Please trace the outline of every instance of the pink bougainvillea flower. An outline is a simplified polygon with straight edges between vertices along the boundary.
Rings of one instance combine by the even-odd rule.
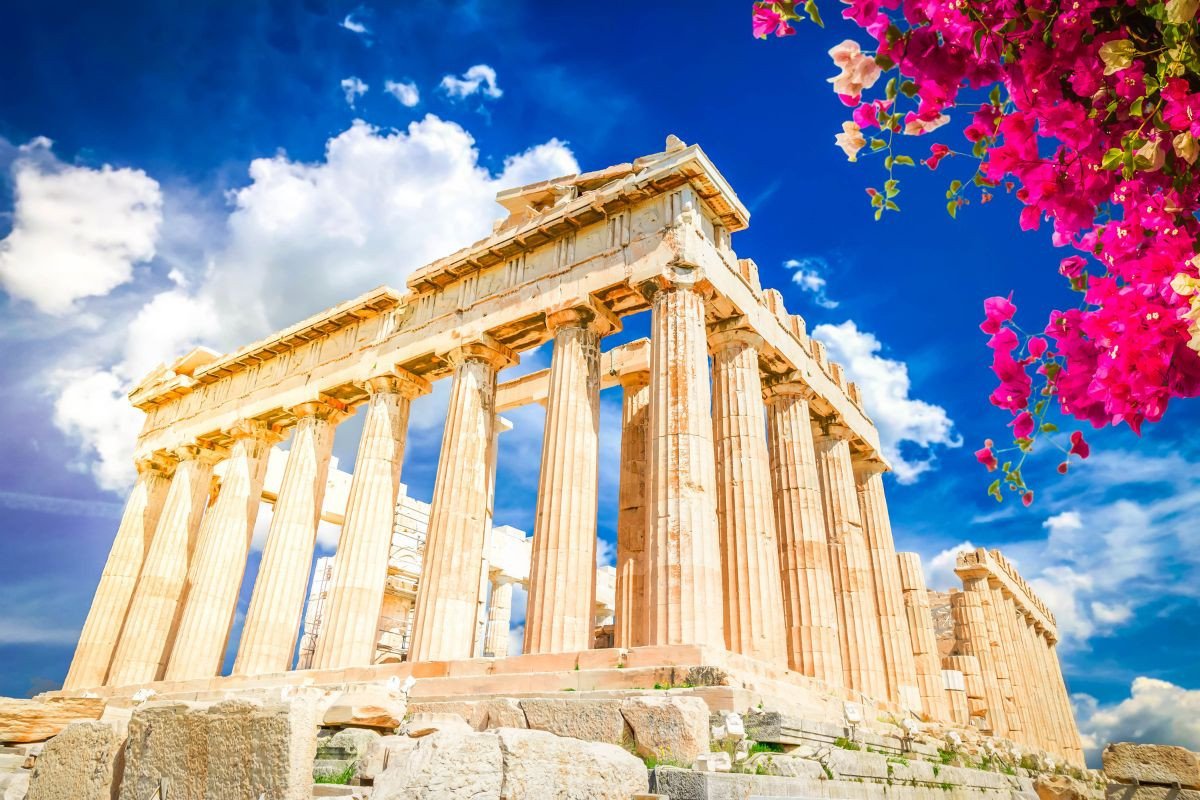
[[[1034,433],[1034,420],[1031,414],[1026,411],[1016,416],[1011,424],[1013,431],[1014,438],[1021,439],[1029,438]]]
[[[842,124],[843,132],[835,135],[835,144],[842,149],[850,162],[855,162],[857,158],[857,153],[866,146],[866,141],[858,125],[852,121],[846,121]]]
[[[1059,270],[1062,275],[1070,279],[1074,279],[1081,276],[1087,263],[1083,257],[1076,255],[1065,257],[1060,263]]]
[[[1061,474],[1067,474],[1069,467],[1069,462],[1065,461],[1060,463],[1057,467],[1057,471]]]
[[[771,3],[767,2],[754,3],[752,11],[752,33],[755,38],[764,39],[773,33],[780,38],[794,33],[794,29],[785,21]]]
[[[1016,307],[1011,301],[1011,294],[1008,298],[997,296],[990,297],[984,301],[985,321],[979,326],[984,333],[996,334],[1005,322],[1009,321],[1016,312]]]
[[[1077,455],[1082,459],[1086,459],[1090,454],[1090,446],[1085,440],[1081,431],[1074,431],[1071,435],[1070,439],[1071,443],[1069,454],[1073,455]]]
[[[941,160],[950,154],[950,148],[946,145],[938,143],[931,146],[931,154],[929,158],[923,160],[923,163],[931,170],[936,170]]]
[[[1021,500],[1025,507],[1029,507],[1033,504],[1034,495],[1033,491],[1026,491],[1022,496]]]
[[[998,460],[992,450],[992,440],[986,440],[984,448],[977,450],[974,454],[978,462],[985,466],[989,472],[995,470],[998,466]]]
[[[846,40],[829,50],[829,55],[833,58],[834,64],[840,68],[841,72],[827,81],[833,84],[834,92],[843,99],[852,98],[856,106],[863,90],[871,88],[878,80],[882,71],[874,59],[862,53],[859,44],[852,40]]]
[[[1029,354],[1035,359],[1039,359],[1044,355],[1048,348],[1048,344],[1046,340],[1040,337],[1031,337],[1027,343]]]

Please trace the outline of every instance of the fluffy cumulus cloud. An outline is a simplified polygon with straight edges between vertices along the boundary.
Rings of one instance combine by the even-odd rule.
[[[366,83],[356,76],[351,76],[341,80],[340,85],[347,103],[351,108],[355,107],[357,99],[362,96],[368,91],[369,87]]]
[[[1100,768],[1100,753],[1106,743],[1124,741],[1177,745],[1200,751],[1200,690],[1184,688],[1169,682],[1148,677],[1137,677],[1132,684],[1129,697],[1112,704],[1101,704],[1095,698],[1085,694],[1073,695],[1072,700],[1088,763],[1094,768]]]
[[[420,103],[420,92],[415,82],[407,80],[403,81],[386,80],[384,90],[404,106],[409,108],[414,107]]]
[[[131,480],[130,452],[141,422],[141,413],[130,408],[123,395],[157,364],[168,363],[200,343],[227,352],[383,283],[402,288],[407,275],[420,266],[489,234],[493,220],[503,212],[493,201],[497,190],[579,171],[574,156],[565,144],[554,139],[507,158],[497,174],[481,165],[473,137],[459,125],[430,115],[401,130],[381,130],[359,120],[327,142],[323,159],[311,163],[294,160],[282,153],[250,162],[248,185],[230,194],[231,209],[211,238],[222,243],[182,275],[175,266],[167,289],[149,292],[113,329],[126,331],[123,341],[93,364],[49,375],[50,390],[56,395],[55,424],[81,444],[80,468],[90,468],[100,486],[116,489]],[[29,213],[18,195],[17,214]],[[58,219],[67,209],[44,210]]]
[[[958,554],[975,550],[976,546],[968,540],[943,550],[926,560],[923,566],[924,575],[927,587],[933,590],[943,591],[953,588],[960,587],[960,582],[954,572]]]
[[[840,303],[828,297],[826,292],[827,284],[826,275],[829,270],[829,265],[824,259],[817,257],[807,257],[799,259],[790,259],[784,262],[784,267],[792,271],[792,281],[804,292],[812,295],[815,303],[822,308],[829,309],[837,308]]]
[[[104,295],[132,279],[134,265],[155,257],[157,236],[162,219],[162,197],[159,184],[140,170],[105,166],[96,169],[62,163],[51,154],[51,141],[40,137],[20,147],[12,168],[15,192],[12,230],[0,243],[0,285],[10,296],[28,301],[45,314],[64,315],[74,310],[77,300]]]
[[[478,64],[471,67],[460,76],[445,75],[438,86],[447,96],[453,99],[462,99],[476,95],[492,99],[499,99],[504,92],[498,87],[496,71],[487,64]]]
[[[911,484],[932,467],[938,447],[960,447],[963,440],[955,433],[953,423],[943,407],[911,397],[912,386],[906,363],[881,356],[882,344],[873,334],[860,330],[852,320],[836,325],[822,324],[813,329],[812,334],[827,345],[829,357],[843,365],[849,378],[857,384],[879,432],[885,457],[891,462],[897,478],[901,483]]]
[[[356,34],[369,34],[370,32],[367,26],[361,21],[354,19],[353,13],[346,15],[339,25],[344,29]]]

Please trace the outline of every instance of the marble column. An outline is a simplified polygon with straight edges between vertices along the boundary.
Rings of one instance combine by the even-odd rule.
[[[1031,744],[1037,737],[1038,731],[1034,721],[1035,711],[1026,703],[1026,669],[1019,652],[1015,638],[1016,634],[1011,622],[1014,611],[1013,605],[1005,595],[999,583],[989,578],[987,584],[990,614],[996,625],[1000,654],[1007,667],[1008,688],[1011,694],[1011,707],[1006,716],[1009,722],[1010,737],[1016,741]]]
[[[942,676],[948,714],[945,720],[964,727],[970,724],[970,714],[965,687],[965,677],[962,672],[954,669],[947,668],[942,670]]]
[[[122,518],[85,622],[63,688],[67,690],[96,688],[105,684],[114,651],[118,642],[146,555],[150,547],[168,492],[175,463],[174,457],[161,456],[137,461],[137,480],[127,500]]]
[[[151,682],[162,679],[176,630],[190,562],[196,542],[198,529],[209,497],[213,467],[219,455],[211,449],[194,444],[181,447],[174,453],[179,460],[151,544],[141,571],[109,675],[108,685],[124,686]]]
[[[432,661],[470,658],[473,651],[480,580],[479,569],[485,555],[490,477],[490,452],[496,418],[494,409],[497,370],[516,361],[516,354],[504,346],[491,341],[466,344],[446,355],[455,370],[432,500],[421,579],[416,602],[409,661]]]
[[[988,704],[978,658],[973,655],[960,655],[947,656],[943,661],[944,665],[947,669],[959,671],[963,677],[966,698],[967,720],[962,724],[971,724],[970,719],[978,719],[982,721],[977,727],[987,730]]]
[[[768,414],[768,432],[775,514],[779,537],[779,557],[788,660],[790,668],[834,686],[843,686],[844,678],[828,543],[814,443],[809,402],[814,395],[811,388],[792,376],[770,383],[765,392]]]
[[[647,419],[650,394],[648,372],[633,372],[621,376],[623,396],[621,459],[617,529],[617,568],[615,597],[614,646],[620,649],[647,645],[646,550]]]
[[[1005,736],[1008,730],[1004,717],[1004,702],[997,679],[988,629],[979,595],[975,590],[951,591],[951,610],[954,621],[956,642],[955,655],[975,657],[978,663],[981,688],[981,698],[986,707],[986,729],[996,736]],[[964,578],[964,587],[968,581]],[[971,712],[976,715],[976,708]]]
[[[573,652],[592,648],[594,636],[593,607],[596,564],[596,539],[598,500],[599,386],[600,335],[610,327],[606,318],[587,306],[556,311],[547,315],[547,327],[555,339],[549,376],[539,485],[532,547],[524,642],[524,653]]]
[[[713,359],[713,410],[717,487],[717,501],[723,582],[725,639],[728,649],[759,660],[787,664],[777,533],[773,508],[770,465],[765,434],[766,424],[758,355],[763,343],[761,336],[748,329],[734,327],[711,334],[709,343]]]
[[[312,401],[290,409],[296,418],[284,473],[249,605],[233,670],[234,675],[254,675],[289,671],[292,665],[310,579],[317,529],[322,509],[335,428],[346,417],[344,409],[328,402]]]
[[[815,448],[822,490],[836,609],[838,613],[841,651],[845,685],[874,698],[883,699],[887,697],[887,683],[882,671],[883,661],[881,633],[873,588],[870,554],[863,530],[861,514],[855,483],[849,442],[851,433],[845,426],[824,422],[814,432]]]
[[[342,529],[336,550],[320,633],[313,658],[313,669],[332,669],[372,664],[379,636],[377,625],[385,591],[401,471],[404,456],[411,400],[430,389],[428,381],[407,372],[379,376],[366,381],[369,396]]]
[[[189,575],[188,587],[178,631],[165,674],[165,680],[175,681],[213,677],[220,673],[234,617],[256,520],[262,500],[262,488],[271,449],[282,437],[262,423],[248,421],[236,425],[230,432],[233,442],[218,496],[202,521],[195,557]]]
[[[869,548],[872,580],[881,635],[884,674],[887,684],[887,698],[895,703],[908,707],[920,698],[908,624],[883,480],[887,465],[877,457],[854,458],[854,473],[864,533]]]
[[[896,557],[901,590],[903,595],[908,635],[924,712],[932,719],[942,721],[952,721],[942,674],[941,663],[929,600],[919,555],[915,553],[897,553]]]
[[[1031,650],[1035,637],[1033,630],[1027,623],[1024,610],[1010,597],[1009,602],[1009,625],[1020,664],[1024,694],[1024,706],[1030,713],[1030,725],[1027,729],[1027,734],[1032,734],[1038,744],[1048,751],[1057,751],[1061,747],[1058,728],[1053,714],[1043,699],[1044,689],[1040,681],[1041,667]]]
[[[965,591],[976,593],[983,613],[991,656],[991,667],[1004,709],[1005,734],[1016,741],[1021,739],[1022,724],[1014,702],[1009,663],[1002,643],[988,582],[986,577],[972,578],[963,580]]]
[[[508,654],[513,587],[511,581],[498,574],[491,578],[490,602],[488,609],[487,629],[483,655],[497,658],[506,658]]]
[[[648,289],[652,307],[646,542],[647,549],[648,645],[693,644],[725,649],[722,610],[723,606],[710,384],[707,357],[704,296],[689,282],[692,276],[682,274],[672,282]]]
[[[1036,651],[1044,665],[1044,673],[1047,686],[1046,697],[1054,711],[1058,721],[1058,738],[1061,755],[1073,764],[1082,765],[1083,761],[1082,747],[1070,702],[1068,692],[1057,655],[1055,645],[1047,636],[1044,630],[1038,630]]]

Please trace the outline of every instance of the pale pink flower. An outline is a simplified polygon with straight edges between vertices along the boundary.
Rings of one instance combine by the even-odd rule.
[[[835,135],[835,144],[842,149],[850,162],[855,162],[859,151],[866,146],[866,141],[859,126],[854,121],[845,121],[842,125],[843,132]]]
[[[841,73],[827,80],[833,85],[836,94],[854,98],[859,97],[864,89],[871,88],[878,80],[882,71],[873,58],[862,53],[859,44],[851,40],[846,40],[829,50],[829,55],[833,58],[834,64],[841,69]]]
[[[943,113],[938,115],[935,119],[928,121],[923,120],[910,112],[905,121],[904,133],[908,135],[921,135],[937,129],[948,123],[950,119],[948,115]]]

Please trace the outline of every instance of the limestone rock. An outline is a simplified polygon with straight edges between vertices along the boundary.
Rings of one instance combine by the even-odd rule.
[[[413,715],[404,725],[404,734],[413,738],[420,738],[443,730],[464,733],[473,730],[466,720],[457,714],[449,713],[437,713],[427,712]]]
[[[1041,774],[1034,780],[1034,788],[1040,800],[1090,800],[1090,795],[1083,784],[1067,775],[1057,775]]]
[[[0,800],[25,800],[30,783],[30,774],[23,770],[16,773],[0,774]]]
[[[99,719],[104,710],[104,701],[99,698],[50,698],[44,701],[26,700],[0,697],[0,743],[24,743],[44,741],[58,734],[71,722]]]
[[[376,730],[360,728],[346,728],[336,733],[325,742],[323,746],[344,751],[355,759],[361,758],[382,736]]]
[[[1183,788],[1200,789],[1200,755],[1182,747],[1162,745],[1125,743],[1111,743],[1105,747],[1102,757],[1104,771],[1109,780],[1125,783],[1146,783],[1166,785],[1178,784]]]
[[[637,754],[646,757],[652,757],[661,762],[671,762],[688,767],[699,754],[708,752],[710,740],[709,711],[707,704],[699,697],[677,696],[645,696],[627,698],[621,705],[621,713],[633,732]]]
[[[406,705],[404,700],[379,687],[370,686],[343,692],[334,699],[325,712],[323,722],[327,726],[336,726],[383,729],[393,731],[400,726],[406,711]]]
[[[308,800],[312,789],[311,771],[315,755],[317,717],[314,697],[302,695],[289,698],[286,702],[268,705],[244,700],[227,700],[206,708],[180,703],[150,703],[136,710],[130,722],[120,800],[142,800],[151,797],[165,782],[170,798],[263,797],[267,800]]]
[[[633,794],[648,791],[648,773],[642,761],[616,745],[555,736],[544,731],[501,728],[487,735],[493,735],[498,739],[503,757],[504,780],[501,800],[532,800],[536,798],[555,798],[559,800],[626,800]]]
[[[96,721],[82,721],[70,724],[43,747],[34,764],[29,787],[29,800],[110,800],[114,775],[119,768],[124,737],[107,723]]]
[[[372,780],[398,759],[406,757],[407,753],[416,747],[420,740],[398,735],[389,735],[381,737],[369,747],[360,759],[356,773],[359,778],[363,779]]]
[[[500,797],[503,781],[503,763],[499,738],[492,733],[481,733],[472,731],[444,730],[416,740],[416,746],[406,751],[394,750],[387,768],[375,776],[372,800],[462,800]]]
[[[626,740],[626,724],[621,712],[621,701],[613,700],[551,699],[534,698],[520,700],[520,707],[524,713],[530,729],[546,731],[559,736],[570,737],[587,741],[620,744]]]
[[[529,728],[525,713],[518,702],[510,698],[500,698],[483,702],[481,712],[481,729],[506,728]]]
[[[1138,786],[1113,783],[1107,786],[1105,794],[1105,800],[1200,800],[1200,790],[1188,789],[1174,789],[1174,787],[1145,785]]]
[[[411,716],[424,713],[455,714],[466,720],[471,727],[477,730],[484,730],[484,706],[488,701],[435,701],[429,702],[416,701],[408,703],[407,714]]]
[[[775,753],[757,753],[748,758],[745,765],[746,771],[752,774],[763,774],[775,776],[814,779],[822,779],[827,777],[820,763],[816,761]]]

